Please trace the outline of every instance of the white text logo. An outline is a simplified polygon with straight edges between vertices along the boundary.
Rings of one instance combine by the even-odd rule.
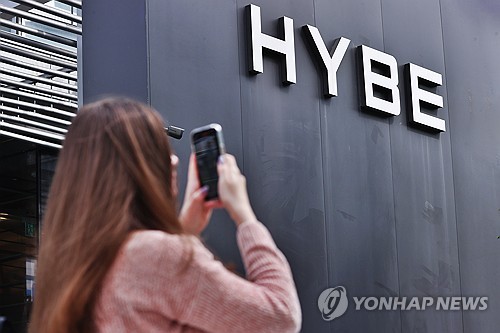
[[[488,297],[470,297],[450,296],[428,297],[402,297],[398,296],[392,297],[371,297],[352,297],[355,306],[354,310],[357,311],[363,310],[368,311],[422,311],[426,310],[449,311],[483,311],[488,309]],[[348,301],[346,288],[342,286],[338,286],[333,288],[328,288],[321,293],[318,299],[318,306],[324,320],[330,321],[341,316],[346,312],[348,305]]]

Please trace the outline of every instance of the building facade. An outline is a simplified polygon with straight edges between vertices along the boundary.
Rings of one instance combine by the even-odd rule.
[[[0,213],[0,316],[6,316],[18,332],[24,332],[29,318],[34,291],[34,279],[43,210],[57,159],[57,153],[71,120],[76,114],[78,103],[78,42],[81,38],[81,3],[76,1],[20,1],[0,1]]]
[[[266,224],[291,263],[302,306],[304,332],[496,332],[500,323],[497,315],[500,298],[497,282],[500,275],[499,255],[500,245],[500,114],[497,106],[500,102],[498,54],[500,50],[500,6],[493,0],[355,1],[162,1],[148,0],[114,8],[110,2],[94,1],[84,5],[84,100],[90,100],[102,94],[128,94],[151,104],[172,124],[190,129],[215,121],[223,126],[227,149],[235,155],[247,178],[251,199],[259,218]],[[488,310],[402,310],[367,310],[364,305],[357,311],[353,297],[445,297],[488,296]],[[223,260],[240,264],[231,223],[224,213],[217,214],[203,237]],[[345,51],[336,72],[337,96],[325,96],[325,66],[320,56],[321,42],[312,40],[307,25],[317,28],[327,50]],[[317,304],[323,290],[337,286],[346,287],[349,306],[343,315],[330,321],[324,320]],[[444,121],[445,131],[420,124],[413,112],[421,105],[421,112]],[[423,70],[415,83],[404,69],[412,64],[441,76],[442,82]],[[186,167],[190,143],[185,139],[173,144]],[[375,97],[391,105],[374,106],[366,98],[365,87],[373,87]],[[370,49],[386,54],[363,64],[360,47],[365,45],[365,61]],[[437,98],[412,104],[416,95],[426,98],[419,88],[442,98],[441,107]],[[398,76],[397,86],[375,80],[366,68],[393,81]],[[248,7],[251,3],[259,7],[260,30]],[[395,103],[400,115],[378,112],[391,110]],[[295,84],[292,76],[291,56],[295,61]],[[334,42],[342,37],[351,41],[345,49],[345,42]],[[254,67],[262,55],[263,69]],[[108,12],[116,14],[110,23]]]
[[[500,292],[496,282],[500,279],[500,130],[499,93],[500,5],[495,0],[463,0],[250,1],[200,0],[85,1],[83,7],[82,56],[79,91],[85,103],[107,95],[125,95],[144,101],[159,111],[169,123],[189,130],[215,121],[222,125],[228,151],[235,155],[247,179],[250,197],[259,219],[266,225],[290,263],[299,294],[303,315],[302,332],[497,332],[499,324]],[[202,237],[219,258],[243,271],[236,244],[234,226],[224,212],[218,211]],[[325,307],[323,290],[339,286],[349,305],[341,313],[334,307]],[[188,136],[172,144],[181,160],[180,189],[185,181],[190,145]],[[469,307],[462,297],[485,302]],[[393,302],[390,307],[379,306],[383,299]],[[430,298],[434,304],[423,309],[421,305]],[[409,306],[410,299],[416,299],[418,306]],[[438,301],[455,303],[437,307]],[[325,316],[325,310],[335,312],[336,316]]]

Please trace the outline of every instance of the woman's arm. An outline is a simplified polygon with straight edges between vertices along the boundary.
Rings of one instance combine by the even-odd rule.
[[[158,298],[158,308],[168,317],[182,324],[210,332],[270,332],[274,333],[285,332],[299,332],[301,324],[301,310],[291,272],[286,259],[276,246],[267,229],[259,221],[247,221],[238,226],[237,239],[247,274],[246,280],[229,271],[195,238],[192,245],[193,257],[188,267],[180,275],[172,272],[182,270],[182,255],[178,250],[183,246],[174,242],[164,242],[157,266],[157,280],[166,283],[158,292],[164,297]]]
[[[237,239],[247,274],[247,280],[241,278],[225,269],[199,241],[195,239],[192,261],[179,283],[173,283],[168,293],[176,321],[210,332],[297,332],[301,325],[301,310],[289,265],[284,256],[276,246],[267,229],[257,221],[249,200],[246,188],[246,179],[241,173],[233,155],[223,154],[218,164],[218,183],[219,201],[209,203],[202,203],[203,197],[189,201],[184,212],[197,211],[209,212],[212,207],[223,206],[237,225]],[[193,223],[184,218],[183,222],[184,226],[197,225],[200,232],[208,222],[203,214],[189,214],[193,217],[199,216],[204,218],[193,218]],[[193,189],[189,193],[195,193],[195,189],[199,186],[195,180],[195,172],[189,172]],[[194,170],[194,156],[191,157],[190,171]],[[166,257],[165,262],[172,262],[172,257]],[[181,214],[182,218],[190,215]]]

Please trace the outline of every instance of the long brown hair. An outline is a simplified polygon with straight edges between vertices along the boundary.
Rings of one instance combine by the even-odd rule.
[[[176,203],[171,184],[171,150],[161,117],[155,111],[143,104],[128,99],[114,98],[100,101],[83,107],[78,113],[69,129],[59,157],[49,196],[46,212],[43,222],[43,234],[39,256],[36,280],[34,308],[31,318],[30,333],[49,333],[88,332],[94,331],[93,312],[103,281],[122,245],[132,231],[142,229],[153,229],[179,234],[183,231],[176,214]]]

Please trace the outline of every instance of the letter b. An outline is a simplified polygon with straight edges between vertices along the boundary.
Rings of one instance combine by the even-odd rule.
[[[399,115],[401,110],[400,103],[400,98],[398,86],[399,81],[398,77],[397,62],[393,56],[363,45],[357,48],[358,56],[358,60],[360,89],[360,103],[362,108],[387,113],[390,115]]]

